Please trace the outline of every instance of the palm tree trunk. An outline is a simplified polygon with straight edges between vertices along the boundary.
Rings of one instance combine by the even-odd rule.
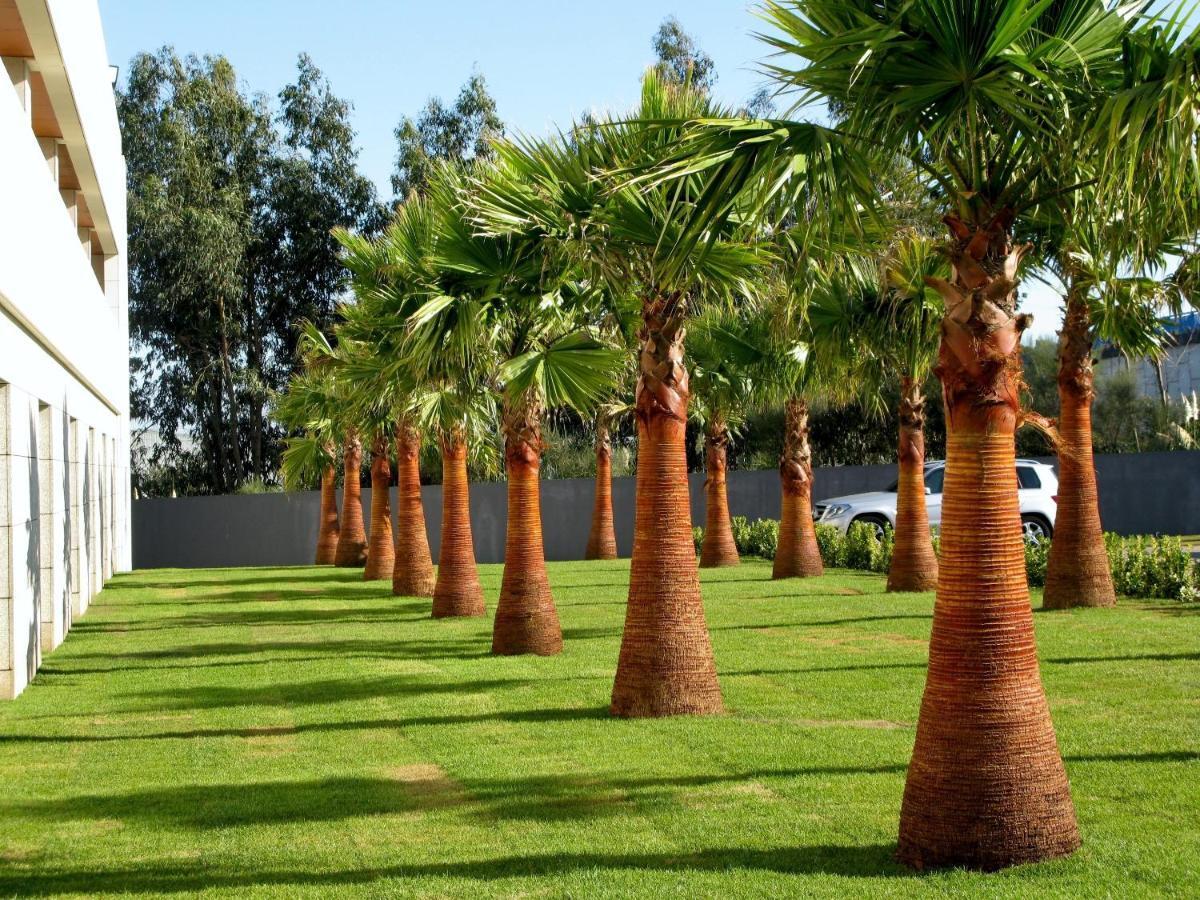
[[[779,540],[772,573],[772,579],[819,576],[824,571],[812,516],[811,498],[813,481],[812,462],[808,428],[808,406],[802,398],[789,398],[785,405],[784,447],[780,463],[782,502]]]
[[[706,428],[705,439],[706,480],[705,487],[706,520],[699,565],[703,568],[737,566],[740,562],[732,532],[728,505],[726,476],[727,462],[727,450],[730,440],[729,432],[723,420],[714,416]]]
[[[506,546],[501,590],[494,622],[492,653],[506,655],[526,654],[553,655],[562,651],[562,632],[546,573],[541,523],[539,471],[542,442],[540,431],[541,405],[534,397],[522,402],[505,401],[502,426],[505,440],[505,458],[508,487]]]
[[[315,560],[316,565],[330,565],[334,563],[339,536],[339,524],[336,497],[336,472],[331,464],[322,472],[320,518]]]
[[[421,432],[403,421],[398,424],[396,436],[397,482],[397,525],[395,535],[395,561],[393,569],[393,594],[399,596],[432,596],[435,580],[423,509],[419,465]]]
[[[957,866],[988,870],[1070,854],[1080,843],[1073,805],[1038,668],[1031,606],[1025,573],[1015,466],[1015,431],[1019,420],[1020,338],[1030,319],[1016,313],[1016,270],[1025,248],[1012,249],[1007,230],[1013,217],[1004,211],[983,227],[969,227],[954,216],[946,219],[956,239],[949,249],[956,280],[928,279],[947,301],[937,371],[943,386],[947,426],[947,459],[943,499],[940,571],[929,650],[928,674],[901,809],[898,859],[917,869]]]
[[[364,571],[364,580],[391,580],[393,576],[394,558],[394,546],[391,523],[390,494],[391,471],[388,456],[388,442],[382,434],[374,439],[372,446],[371,478],[372,482],[370,531],[367,558]]]
[[[724,709],[702,603],[691,526],[685,443],[689,380],[684,362],[684,297],[673,295],[644,301],[636,403],[639,443],[634,541],[626,617],[610,709],[614,715],[631,717],[721,713]]]
[[[343,450],[344,461],[342,518],[334,564],[341,567],[362,567],[366,560],[366,538],[362,515],[360,473],[362,453],[361,443],[356,433],[352,432],[347,436]]]
[[[925,448],[923,427],[925,398],[920,385],[912,376],[906,375],[901,378],[898,460],[899,476],[894,549],[887,584],[888,592],[921,592],[935,590],[938,578],[938,561],[933,549],[926,507],[924,475]]]
[[[464,436],[457,431],[442,437],[441,448],[443,467],[443,510],[439,559],[432,608],[433,618],[485,615],[485,605],[474,554],[469,505],[469,487],[467,471],[467,450]]]
[[[604,415],[598,415],[596,423],[596,434],[595,451],[596,459],[595,496],[589,537],[584,558],[589,560],[618,558],[615,535],[612,505],[612,485],[611,462],[612,451],[608,420]]]
[[[1091,406],[1094,399],[1094,385],[1090,315],[1086,296],[1073,281],[1069,284],[1063,329],[1060,334],[1058,384],[1060,403],[1056,448],[1059,461],[1058,509],[1047,567],[1043,604],[1048,610],[1080,606],[1111,607],[1117,602],[1102,531],[1092,447]]]

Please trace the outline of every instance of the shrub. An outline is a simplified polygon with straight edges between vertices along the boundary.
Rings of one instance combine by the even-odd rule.
[[[836,526],[825,524],[817,524],[815,527],[817,543],[822,560],[825,566],[833,568],[842,568],[847,566],[846,555],[846,542],[845,538]]]
[[[1117,593],[1128,597],[1174,599],[1200,603],[1200,563],[1194,562],[1177,537],[1123,537],[1109,533],[1104,538]],[[816,539],[823,562],[828,568],[846,568],[883,573],[889,572],[894,546],[894,534],[891,528],[885,529],[882,541],[875,537],[873,528],[863,523],[853,523],[845,536],[833,525],[815,524]],[[731,528],[739,554],[774,559],[778,548],[779,522],[771,519],[749,520],[739,516],[731,518]],[[1026,542],[1024,549],[1027,578],[1030,586],[1044,586],[1051,541]],[[693,529],[696,552],[700,552],[704,530],[698,527]],[[940,536],[935,526],[931,536],[935,552],[940,556]]]
[[[1046,540],[1036,541],[1025,540],[1024,548],[1025,564],[1028,582],[1030,586],[1044,586],[1049,552],[1050,542]]]
[[[754,555],[773,560],[777,551],[779,539],[779,522],[771,519],[759,519],[749,524],[747,531],[746,552]]]
[[[1104,537],[1115,589],[1118,594],[1132,597],[1173,599],[1192,602],[1200,599],[1200,567],[1183,547],[1178,537],[1160,537],[1148,536],[1124,537],[1107,532]]]
[[[851,523],[845,537],[845,567],[853,569],[874,571],[874,560],[878,543],[875,538],[873,528],[861,522]]]

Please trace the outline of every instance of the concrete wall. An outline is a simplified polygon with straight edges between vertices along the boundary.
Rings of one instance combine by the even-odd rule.
[[[292,565],[311,564],[316,539],[319,494],[307,493],[141,500],[133,503],[134,564],[136,568]],[[1200,534],[1200,451],[1101,456],[1096,459],[1105,529],[1125,533]],[[581,559],[589,529],[594,490],[591,479],[545,481],[542,486],[543,530],[548,560]],[[471,487],[471,511],[476,555],[479,562],[502,562],[505,539],[506,492],[503,483],[483,483]],[[775,471],[737,471],[728,476],[729,505],[734,516],[778,518],[780,511],[779,480]],[[857,466],[817,469],[814,480],[816,499],[884,488],[895,479],[895,466]],[[613,504],[618,547],[623,556],[631,553],[634,509],[634,479],[618,477],[613,483]],[[423,501],[431,544],[436,560],[440,527],[440,486],[423,487]],[[703,474],[696,473],[690,479],[693,524],[703,523]],[[363,490],[364,515],[369,510],[370,490]]]
[[[0,699],[17,695],[35,673],[43,654],[55,649],[112,572],[131,567],[125,173],[111,77],[96,0],[16,0],[0,7],[0,51],[4,64],[0,86],[0,588]]]

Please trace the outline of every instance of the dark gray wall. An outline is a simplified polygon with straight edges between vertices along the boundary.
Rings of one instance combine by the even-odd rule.
[[[316,541],[319,493],[298,493],[138,500],[133,503],[133,564],[135,568],[299,565],[311,563]],[[1096,456],[1104,529],[1124,533],[1200,534],[1200,451]],[[542,482],[543,531],[547,560],[581,559],[588,535],[594,492],[592,479],[568,479]],[[471,485],[471,509],[476,555],[479,562],[502,562],[505,551],[506,485],[498,482]],[[777,471],[731,471],[727,482],[731,514],[778,519],[781,511]],[[814,499],[885,488],[896,478],[894,465],[819,468],[814,475]],[[614,478],[613,502],[618,548],[622,556],[631,553],[634,509],[634,478]],[[437,558],[441,520],[441,486],[423,487],[423,501],[432,551]],[[703,473],[690,476],[693,523],[703,523]],[[369,526],[370,490],[363,490],[364,518]]]

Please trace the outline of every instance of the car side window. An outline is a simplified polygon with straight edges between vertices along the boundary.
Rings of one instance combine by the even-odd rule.
[[[1021,489],[1039,489],[1041,486],[1041,481],[1037,473],[1033,468],[1025,466],[1017,466],[1017,473],[1019,481],[1019,485]]]
[[[945,471],[943,467],[939,467],[928,472],[925,477],[925,483],[926,487],[931,494],[941,494],[943,491],[944,475]]]

